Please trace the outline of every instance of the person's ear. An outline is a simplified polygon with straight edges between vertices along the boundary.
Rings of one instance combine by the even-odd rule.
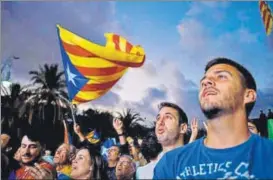
[[[186,123],[182,123],[180,126],[180,133],[182,134],[186,134],[187,130],[188,127]]]
[[[244,99],[244,103],[246,104],[251,103],[256,101],[257,94],[255,90],[251,89],[246,89]]]

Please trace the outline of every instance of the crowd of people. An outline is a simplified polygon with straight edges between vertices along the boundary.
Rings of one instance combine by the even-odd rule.
[[[161,102],[159,107],[154,131],[149,132],[141,142],[127,135],[123,122],[119,119],[113,119],[113,127],[116,132],[116,138],[119,143],[110,147],[107,152],[106,160],[101,153],[101,142],[91,143],[82,132],[80,125],[73,123],[73,129],[79,140],[79,144],[62,143],[53,154],[44,148],[43,138],[38,129],[29,128],[21,139],[21,144],[16,153],[8,156],[7,144],[11,137],[6,134],[1,134],[1,175],[3,179],[119,179],[235,179],[273,179],[273,168],[273,141],[260,136],[259,129],[248,117],[256,101],[256,84],[254,78],[246,68],[232,60],[224,58],[218,58],[212,60],[206,65],[204,76],[200,82],[199,98],[201,110],[207,118],[205,125],[206,135],[198,139],[198,122],[195,118],[190,122],[191,136],[187,143],[184,138],[188,128],[188,118],[182,107],[170,102]]]

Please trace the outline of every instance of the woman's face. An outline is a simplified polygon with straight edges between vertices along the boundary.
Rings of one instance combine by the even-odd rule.
[[[91,160],[89,152],[87,149],[82,149],[78,151],[75,158],[72,162],[72,167],[71,176],[73,179],[90,178],[91,176]]]

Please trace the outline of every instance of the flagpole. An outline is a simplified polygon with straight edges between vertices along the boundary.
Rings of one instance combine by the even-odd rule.
[[[68,103],[71,111],[73,123],[76,124],[74,113],[73,105],[72,105],[70,101],[69,101],[58,92],[57,93],[61,99],[62,99]]]

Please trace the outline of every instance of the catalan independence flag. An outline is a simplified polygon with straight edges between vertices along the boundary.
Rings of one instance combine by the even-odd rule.
[[[121,36],[111,33],[105,33],[106,42],[105,46],[98,45],[81,37],[58,25],[57,28],[58,33],[63,64],[65,73],[69,96],[70,99],[73,104],[77,104],[91,101],[100,97],[112,88],[124,74],[129,67],[141,67],[145,60],[145,53],[143,48],[139,46],[134,46]]]
[[[266,32],[267,36],[268,34],[269,36],[272,31],[273,25],[273,16],[268,4],[264,1],[263,0],[259,0],[259,6],[262,19],[263,23],[265,27]]]

